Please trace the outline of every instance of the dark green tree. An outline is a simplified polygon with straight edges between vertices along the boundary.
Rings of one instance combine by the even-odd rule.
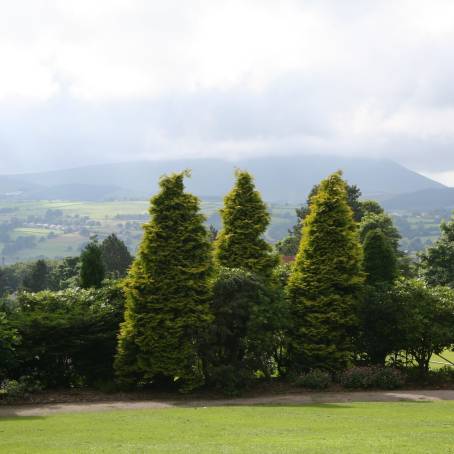
[[[230,268],[240,268],[262,276],[270,277],[273,269],[277,264],[278,260],[276,255],[272,253],[272,247],[264,240],[263,236],[270,221],[270,215],[265,204],[261,198],[260,193],[256,190],[252,176],[246,171],[236,170],[236,182],[232,190],[224,199],[224,206],[221,212],[223,226],[215,243],[215,259],[219,265]]]
[[[124,302],[122,290],[117,284],[110,284],[100,289],[68,289],[56,292],[46,291],[34,293],[22,292],[18,294],[8,316],[12,327],[16,329],[21,341],[15,348],[15,364],[9,368],[9,378],[17,378],[23,376],[31,376],[37,378],[45,386],[53,387],[90,385],[113,380],[113,359],[115,354],[119,324],[124,312]]]
[[[100,287],[105,276],[105,271],[102,259],[102,253],[101,248],[96,238],[93,238],[85,247],[82,252],[80,259],[81,263],[80,270],[80,283],[82,288],[92,288],[90,287],[98,288]]]
[[[28,274],[24,278],[23,284],[25,289],[31,292],[38,292],[47,289],[49,284],[49,280],[51,269],[47,264],[45,260],[40,259],[33,263]]]
[[[366,282],[370,285],[375,285],[381,283],[386,283],[391,284],[398,275],[397,260],[396,253],[391,242],[380,229],[374,229],[368,231],[363,243],[364,257],[363,262],[365,271],[367,275]]]
[[[279,368],[283,350],[282,335],[287,317],[286,305],[281,288],[268,285],[260,278],[249,272],[239,269],[220,268],[214,281],[211,308],[214,318],[210,327],[205,348],[204,363],[209,383],[229,394],[235,393],[253,379],[255,374],[260,372],[269,378]]]
[[[425,252],[421,254],[421,274],[429,285],[445,285],[454,288],[454,215],[449,222],[442,222],[440,227],[441,233],[440,237],[433,246],[429,247]]]
[[[359,309],[360,328],[356,340],[358,357],[363,363],[364,359],[368,364],[385,365],[386,358],[393,353],[396,353],[403,349],[405,344],[403,335],[406,324],[407,306],[400,300],[393,297],[393,286],[388,283],[379,283],[373,286],[368,286],[364,293],[365,293]]]
[[[102,241],[101,246],[102,260],[106,274],[114,278],[123,277],[126,275],[128,269],[132,262],[132,257],[128,250],[126,244],[113,233],[112,233]]]
[[[381,214],[385,213],[383,208],[377,201],[373,200],[364,200],[359,202],[361,207],[362,216],[373,213],[376,214]]]
[[[380,229],[376,228],[368,231],[363,244],[364,255],[363,266],[367,276],[366,281],[367,285],[364,290],[363,296],[359,308],[359,317],[360,323],[358,335],[356,336],[358,353],[361,358],[365,359],[370,363],[384,365],[387,355],[398,350],[402,337],[399,329],[403,314],[402,307],[391,298],[389,290],[398,275],[397,258],[396,252],[391,242]]]
[[[151,199],[150,211],[151,219],[144,227],[144,235],[136,257],[126,279],[125,287],[126,301],[125,320],[121,326],[117,356],[115,366],[119,380],[124,383],[134,384],[139,381],[176,383],[179,388],[187,390],[203,382],[203,372],[200,357],[200,346],[211,321],[209,306],[210,299],[211,247],[207,231],[204,226],[204,217],[200,212],[199,199],[191,194],[184,192],[184,177],[188,175],[188,171],[160,178],[160,192]]]
[[[314,368],[338,370],[346,366],[353,350],[352,335],[357,325],[357,306],[364,277],[362,270],[362,251],[352,210],[348,205],[346,185],[338,171],[321,182],[319,191],[312,199],[310,214],[305,218],[303,236],[288,286],[292,324],[290,331],[290,344],[289,351],[291,366],[295,371]]]
[[[360,238],[362,243],[364,244],[365,239],[369,231],[379,229],[388,240],[396,253],[398,253],[399,243],[401,236],[398,230],[394,225],[392,219],[388,214],[384,213],[368,212],[361,220],[359,227]]]
[[[216,239],[218,235],[218,231],[213,224],[210,224],[209,227],[209,237],[211,242],[213,243]]]
[[[9,322],[5,313],[0,311],[0,383],[6,376],[6,372],[12,365],[15,361],[15,348],[19,342],[19,338],[17,330],[13,328]]]
[[[80,257],[77,256],[73,257],[66,257],[56,263],[52,270],[50,277],[50,289],[55,290],[63,290],[63,289],[79,287],[80,285],[80,270],[81,262]]]
[[[448,287],[442,286],[429,287],[422,280],[400,280],[393,288],[392,296],[395,302],[405,308],[400,325],[400,333],[404,344],[402,349],[417,362],[421,377],[429,372],[430,360],[433,354],[439,354],[448,349],[452,349],[454,345],[454,291]]]

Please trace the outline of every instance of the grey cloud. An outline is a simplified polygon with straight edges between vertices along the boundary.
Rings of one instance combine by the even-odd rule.
[[[445,2],[399,1],[375,2],[313,0],[304,2],[285,2],[298,10],[307,8],[330,24],[338,53],[326,64],[293,68],[291,60],[282,70],[276,70],[262,86],[252,88],[240,80],[233,84],[167,89],[158,93],[86,100],[77,97],[77,82],[57,66],[54,78],[59,87],[59,93],[44,101],[0,100],[0,172],[30,171],[106,162],[170,156],[195,156],[276,154],[292,152],[381,156],[398,161],[416,170],[434,172],[454,169],[454,129],[450,129],[450,119],[454,119],[454,62],[452,58],[454,34],[438,32],[432,23],[428,30],[405,19],[414,4],[437,7],[442,18]],[[134,29],[136,42],[151,43],[143,48],[144,74],[152,76],[160,61],[176,71],[191,71],[190,62],[178,67],[180,42],[190,37],[193,14],[187,7],[178,14],[166,11],[166,19],[174,18],[173,22],[160,22],[156,9],[145,7],[146,2],[139,2],[159,33],[148,36],[149,23],[135,16],[133,9],[121,16],[123,30]],[[96,23],[80,24],[66,11],[56,10],[49,1],[42,23],[65,41],[83,41],[88,50],[91,41],[85,31],[96,29]],[[54,24],[60,20],[68,25],[60,34]],[[127,42],[119,52],[123,59],[128,52]],[[29,32],[34,39],[40,36],[40,30]],[[127,69],[130,61],[126,59],[118,63]],[[153,61],[156,49],[165,50]],[[110,34],[106,33],[101,44],[107,44]],[[197,2],[197,11],[203,10],[203,2]],[[318,51],[319,42],[313,41],[313,50]],[[133,56],[140,63],[141,52]],[[256,2],[257,6],[275,3]],[[109,49],[115,61],[115,49]],[[297,55],[300,59],[304,63],[305,55]],[[49,65],[56,65],[51,57]]]

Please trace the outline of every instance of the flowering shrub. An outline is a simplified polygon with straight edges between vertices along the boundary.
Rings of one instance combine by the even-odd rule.
[[[343,372],[340,377],[340,383],[345,387],[351,389],[368,389],[372,388],[385,389],[395,389],[404,385],[405,379],[402,373],[396,369],[388,367],[374,367],[353,367]]]
[[[328,388],[332,382],[331,376],[328,372],[318,369],[314,369],[309,372],[304,374],[297,378],[296,383],[298,386],[302,386],[306,388],[318,390],[322,390]]]

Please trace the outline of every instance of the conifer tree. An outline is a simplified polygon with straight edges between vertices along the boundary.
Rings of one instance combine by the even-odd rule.
[[[421,254],[421,271],[424,278],[429,285],[445,285],[454,288],[454,214],[448,222],[443,221],[440,226],[441,233],[439,238],[434,244]]]
[[[388,240],[380,229],[373,229],[368,232],[365,238],[363,246],[364,254],[364,270],[367,275],[366,282],[370,285],[374,285],[388,283],[392,283],[397,276],[398,272],[397,265],[397,257],[393,246],[390,240]]]
[[[321,182],[319,190],[311,200],[311,210],[304,223],[302,239],[288,286],[288,293],[292,318],[289,353],[292,368],[297,371],[313,368],[322,368],[330,370],[337,370],[345,366],[352,350],[351,334],[357,323],[355,314],[361,286],[365,278],[361,270],[362,253],[352,209],[348,206],[346,185],[338,171]]]
[[[265,232],[270,221],[270,215],[265,204],[261,198],[260,193],[256,190],[252,176],[246,171],[236,170],[236,182],[231,192],[226,195],[221,215],[223,226],[215,242],[215,257],[218,264],[228,268],[240,268],[258,275],[269,277],[277,263],[278,259],[272,252],[272,248],[262,237]]]
[[[390,291],[398,274],[398,257],[392,239],[387,238],[382,229],[376,228],[368,231],[364,239],[363,248],[364,253],[363,268],[367,277],[363,297],[359,305],[359,328],[356,338],[357,351],[361,354],[363,358],[374,364],[384,365],[386,358],[400,343],[401,334],[398,328],[399,322],[402,318],[402,310],[390,296]]]
[[[129,266],[131,265],[132,257],[128,250],[127,245],[112,232],[101,244],[102,258],[106,273],[107,274],[112,277],[123,277],[126,273]]]
[[[29,272],[25,277],[23,282],[25,289],[31,292],[38,292],[47,289],[49,281],[50,269],[45,260],[40,259],[33,263]]]
[[[199,199],[192,195],[184,192],[184,177],[188,175],[188,171],[160,178],[160,192],[151,199],[150,211],[151,219],[144,227],[144,235],[137,255],[126,279],[125,290],[126,299],[125,320],[120,330],[118,351],[115,366],[120,381],[130,383],[136,380],[154,382],[164,380],[172,383],[177,379],[180,389],[189,389],[199,384],[203,380],[198,348],[211,319],[209,308],[210,293],[208,280],[211,272],[211,248],[207,231],[204,226],[204,217],[199,210]]]
[[[99,288],[105,276],[105,271],[102,259],[102,255],[101,248],[95,236],[84,248],[81,254],[80,283],[82,288]]]

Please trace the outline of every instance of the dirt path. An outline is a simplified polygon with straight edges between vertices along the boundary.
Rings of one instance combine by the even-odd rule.
[[[44,416],[59,413],[90,412],[129,409],[153,409],[183,407],[199,407],[241,405],[264,405],[289,404],[298,405],[323,403],[372,402],[388,402],[407,401],[414,402],[429,401],[454,400],[454,390],[415,390],[410,391],[384,391],[362,392],[337,392],[286,394],[246,398],[207,400],[200,400],[160,401],[156,400],[144,401],[121,401],[94,403],[70,403],[12,406],[0,406],[0,417],[23,416]]]

